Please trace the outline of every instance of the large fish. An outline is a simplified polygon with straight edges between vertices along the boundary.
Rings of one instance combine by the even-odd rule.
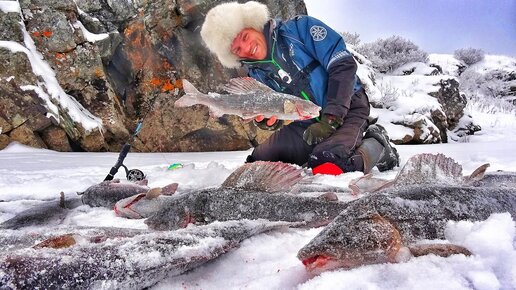
[[[0,224],[0,228],[7,229],[18,229],[23,227],[32,226],[47,225],[47,226],[60,224],[68,214],[70,210],[84,204],[94,207],[102,207],[113,208],[116,202],[122,199],[138,194],[147,193],[150,189],[146,185],[146,179],[139,184],[131,183],[121,183],[119,179],[108,181],[104,181],[98,184],[91,186],[83,192],[78,194],[83,196],[76,198],[64,198],[63,192],[59,200],[45,202],[21,212],[12,218]],[[166,195],[174,193],[177,188],[177,183],[173,183],[161,189],[162,194]]]
[[[350,268],[369,264],[402,261],[411,255],[417,256],[423,253],[433,253],[445,256],[454,253],[468,253],[467,249],[452,245],[436,245],[416,246],[415,242],[426,239],[445,239],[444,230],[447,222],[463,220],[478,221],[487,219],[493,213],[509,212],[516,219],[516,187],[497,186],[492,182],[489,186],[481,187],[465,184],[461,166],[443,155],[422,154],[412,157],[405,166],[404,174],[398,177],[399,182],[377,192],[348,203],[347,207],[317,236],[298,252],[298,257],[309,271],[318,272],[338,267]],[[486,168],[481,168],[477,172],[482,172]],[[425,163],[430,160],[434,163]]]
[[[276,115],[279,120],[305,120],[314,118],[319,116],[319,112],[321,108],[310,101],[291,95],[277,92],[263,84],[251,78],[236,78],[230,80],[224,89],[231,94],[222,94],[212,93],[204,94],[200,92],[190,83],[186,80],[183,80],[183,88],[186,94],[175,102],[175,107],[187,107],[199,104],[209,107],[210,114],[214,116],[219,117],[225,114],[237,115],[245,119],[250,119],[262,114],[266,119]]]
[[[265,162],[261,161],[245,164],[233,172],[219,188],[201,190],[171,197],[164,200],[162,208],[144,222],[151,228],[159,230],[171,230],[185,227],[189,224],[205,224],[215,221],[222,221],[246,219],[265,219],[273,221],[304,222],[307,227],[327,225],[345,207],[345,203],[336,201],[334,196],[324,195],[320,198],[305,197],[286,193],[305,176],[305,169],[292,165],[279,162]]]
[[[67,234],[45,240],[34,246],[0,253],[0,289],[142,289],[151,286],[165,278],[177,275],[203,264],[237,247],[242,240],[265,231],[290,226],[287,222],[256,221],[234,221],[223,223],[216,223],[203,227],[193,227],[177,231],[154,232],[125,229],[79,229],[71,231]]]
[[[91,186],[81,193],[80,194],[84,203],[93,207],[102,207],[113,208],[116,202],[120,200],[139,193],[147,192],[150,189],[147,185],[147,180],[144,180],[137,183],[121,183],[119,179],[113,179],[115,180],[104,181],[98,184]]]
[[[5,221],[0,224],[0,229],[17,229],[28,226],[51,225],[56,225],[61,223],[66,217],[69,210],[82,205],[82,202],[80,198],[65,198],[63,192],[60,192],[61,196],[59,200],[49,201],[44,202],[21,212],[17,214],[12,218]]]

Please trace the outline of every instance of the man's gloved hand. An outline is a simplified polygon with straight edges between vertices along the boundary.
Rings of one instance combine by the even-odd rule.
[[[321,142],[333,134],[342,124],[342,120],[334,115],[324,114],[319,122],[315,123],[311,125],[305,130],[303,134],[303,138],[308,145],[315,145]]]
[[[273,131],[276,130],[283,125],[283,120],[278,120],[276,116],[272,116],[271,118],[266,118],[262,115],[259,115],[253,120],[254,124],[260,128],[260,129]]]

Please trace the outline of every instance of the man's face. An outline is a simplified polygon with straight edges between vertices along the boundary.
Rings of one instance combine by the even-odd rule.
[[[243,59],[262,60],[267,56],[267,46],[266,42],[265,37],[262,32],[256,30],[252,28],[245,28],[235,37],[230,48],[232,53]]]

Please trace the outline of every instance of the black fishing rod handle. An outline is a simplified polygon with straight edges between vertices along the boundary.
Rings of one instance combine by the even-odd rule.
[[[109,173],[105,178],[104,181],[112,180],[118,171],[119,167],[123,165],[123,162],[129,151],[131,147],[131,144],[127,143],[125,143],[119,155],[118,159],[116,163],[111,169]]]

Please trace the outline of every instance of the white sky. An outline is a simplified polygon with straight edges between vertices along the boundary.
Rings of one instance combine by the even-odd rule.
[[[395,35],[399,35],[412,41],[429,53],[453,53],[455,49],[471,47],[479,48],[490,54],[500,54],[516,56],[516,0],[510,0],[415,0],[400,0],[396,1],[376,0],[305,0],[308,14],[325,22],[337,31],[355,32],[360,34],[363,42],[370,42],[380,38],[385,38]]]

